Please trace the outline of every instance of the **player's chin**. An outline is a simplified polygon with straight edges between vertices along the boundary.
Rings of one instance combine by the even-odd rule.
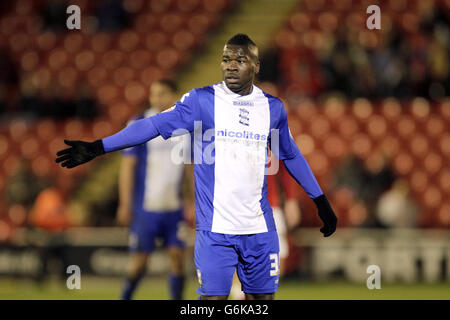
[[[225,83],[230,90],[235,91],[239,91],[242,87],[242,83],[241,85],[240,81],[236,81],[235,79],[225,79]]]

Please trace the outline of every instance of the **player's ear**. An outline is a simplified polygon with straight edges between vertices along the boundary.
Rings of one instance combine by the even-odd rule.
[[[260,64],[259,60],[260,59],[256,60],[255,65],[255,74],[258,74],[260,70]]]

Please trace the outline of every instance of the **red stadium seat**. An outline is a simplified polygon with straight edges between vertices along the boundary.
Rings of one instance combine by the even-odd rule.
[[[115,85],[110,84],[106,84],[99,87],[97,93],[97,97],[100,103],[100,104],[107,105],[118,96],[118,87]]]
[[[323,145],[325,150],[326,154],[334,160],[335,160],[341,157],[346,153],[347,149],[345,144],[343,140],[337,135],[329,135],[325,140]]]
[[[39,156],[33,160],[31,166],[33,173],[40,177],[48,177],[49,174],[51,169],[51,160],[46,157],[42,155],[40,156]]]
[[[424,191],[423,196],[423,200],[426,207],[430,209],[436,209],[440,207],[442,202],[442,196],[440,191],[437,187],[433,185],[429,185],[427,189]]]
[[[331,33],[336,31],[338,24],[339,19],[336,13],[330,12],[324,12],[319,15],[318,19],[318,23],[321,30]]]
[[[329,134],[330,130],[330,124],[327,118],[321,115],[318,115],[313,119],[311,124],[310,131],[312,134],[314,138],[324,139]]]
[[[4,159],[7,155],[9,150],[9,140],[6,135],[1,134],[0,137],[0,159]]]
[[[49,51],[55,47],[57,43],[57,38],[55,34],[49,31],[45,31],[47,32],[41,33],[37,36],[37,44],[40,50],[46,52],[44,51]]]
[[[94,53],[90,50],[83,50],[76,55],[75,60],[75,64],[78,70],[85,71],[87,71],[91,69],[95,64],[95,57]]]
[[[68,56],[67,52],[63,49],[54,49],[50,54],[48,58],[48,65],[51,69],[56,70],[57,70],[63,67],[68,61]]]
[[[436,174],[441,170],[443,163],[442,157],[438,154],[433,152],[429,154],[425,157],[424,164],[425,169],[431,174]]]
[[[344,117],[340,122],[338,128],[339,131],[341,136],[347,139],[351,139],[359,130],[359,126],[356,120],[352,117]]]
[[[200,0],[178,0],[177,3],[177,7],[180,11],[188,13],[192,12],[199,6]]]
[[[348,213],[348,221],[351,227],[352,226],[357,227],[363,225],[367,220],[369,216],[367,207],[361,203],[356,202],[349,208]]]
[[[437,219],[438,223],[438,227],[449,227],[450,225],[450,204],[449,202],[445,202],[440,208],[438,212],[438,216]]]
[[[103,84],[104,84],[105,81],[109,80],[108,77],[108,72],[105,67],[97,66],[94,67],[88,71],[87,78],[88,83],[93,87],[99,86]]]
[[[420,20],[418,16],[413,12],[406,12],[400,17],[401,25],[402,29],[407,32],[411,33],[415,33],[419,30]]]
[[[445,120],[446,118],[447,123],[449,123],[450,121],[450,99],[447,98],[446,100],[439,104],[439,109],[440,113]]]
[[[307,13],[301,12],[297,12],[291,16],[289,22],[290,22],[290,26],[292,30],[298,33],[302,33],[308,30],[309,29],[311,24],[310,17]]]
[[[10,136],[13,142],[16,143],[20,143],[29,130],[29,126],[27,122],[21,119],[17,119],[10,122],[9,126],[9,130]]]
[[[227,2],[226,0],[203,0],[203,5],[207,12],[214,13],[218,13],[225,9]]]
[[[195,39],[194,35],[190,32],[185,30],[182,30],[175,33],[172,39],[172,45],[177,49],[182,51],[186,51],[193,47],[195,43]]]
[[[420,134],[416,134],[412,136],[408,142],[409,142],[409,146],[412,153],[415,157],[420,159],[425,157],[429,150],[429,145],[428,140],[424,135]]]
[[[450,159],[450,135],[449,133],[445,133],[440,139],[439,145],[441,153],[448,159]]]
[[[380,140],[386,135],[387,131],[387,125],[386,121],[383,117],[378,115],[375,115],[371,117],[367,123],[367,131],[371,137],[372,138],[378,140]]]
[[[119,37],[119,42],[118,40],[119,48],[123,51],[129,52],[136,48],[140,40],[137,33],[133,31],[127,31],[122,33]]]
[[[391,135],[386,135],[382,140],[379,146],[382,151],[388,155],[393,155],[398,153],[400,144],[400,140],[397,136]]]
[[[137,105],[142,103],[146,100],[147,96],[147,90],[141,82],[134,81],[129,83],[125,86],[124,94],[126,99],[129,103]]]
[[[399,120],[397,123],[397,132],[400,137],[407,139],[409,139],[411,135],[415,132],[416,128],[416,125],[414,120],[411,116],[407,115],[403,115]]]
[[[440,173],[438,178],[439,180],[439,185],[443,193],[444,194],[449,195],[450,193],[450,169],[446,168],[444,168]]]
[[[152,54],[147,50],[140,49],[132,52],[129,56],[127,64],[131,67],[137,70],[141,70],[146,67],[150,66],[152,59]]]
[[[152,1],[148,1],[149,9],[154,13],[160,14],[168,11],[171,6],[172,2],[172,0],[154,0]]]
[[[135,19],[135,23],[136,31],[138,32],[142,32],[147,33],[151,30],[153,30],[159,26],[159,17],[157,14],[153,14],[149,13],[151,14],[139,14]]]
[[[110,49],[112,45],[112,37],[110,34],[104,33],[95,33],[90,39],[90,47],[94,52],[99,53],[103,53]]]
[[[83,49],[84,45],[86,44],[86,40],[84,36],[80,33],[79,32],[75,32],[73,33],[69,33],[64,39],[64,48],[67,52],[71,53],[75,53],[78,52]]]
[[[20,159],[20,157],[14,154],[9,154],[5,159],[3,162],[3,172],[8,176],[12,174],[16,169],[19,163]]]
[[[13,54],[21,55],[24,51],[33,49],[32,48],[32,37],[25,33],[15,33],[10,36],[9,41],[9,48]]]
[[[31,159],[38,153],[39,149],[39,145],[38,140],[34,137],[28,137],[23,139],[20,146],[21,154],[22,157],[26,159]]]
[[[352,111],[355,117],[361,120],[366,120],[371,116],[373,112],[373,108],[371,102],[368,100],[364,98],[357,98],[353,103],[352,107]]]
[[[313,172],[319,177],[325,175],[329,170],[330,163],[326,155],[322,152],[318,150],[315,150],[315,151],[305,156],[307,160],[310,165]]]
[[[139,79],[146,87],[150,86],[152,82],[163,77],[164,74],[162,70],[156,66],[150,66],[141,71]]]
[[[92,128],[92,132],[93,136],[98,137],[103,137],[111,135],[113,132],[113,128],[111,124],[106,120],[98,120],[96,121],[95,121],[93,126]]]
[[[163,15],[160,20],[160,29],[166,33],[173,33],[177,30],[181,28],[183,22],[183,18],[178,14],[172,13],[170,13]]]
[[[433,114],[434,115],[430,115],[426,121],[426,129],[427,135],[431,138],[436,138],[442,135],[445,129],[445,125],[443,120],[439,117],[437,115]]]
[[[373,145],[370,139],[367,135],[361,133],[357,133],[351,140],[351,147],[352,153],[353,153],[360,157],[364,159],[368,157],[372,151],[373,147]]]
[[[102,59],[100,60],[100,64],[104,67],[110,70],[116,69],[117,67],[121,65],[124,59],[124,55],[121,51],[117,50],[109,50],[104,54]]]
[[[415,119],[420,120],[418,121],[426,120],[430,113],[430,105],[428,101],[423,98],[416,98],[412,101],[410,111],[411,109],[411,113]]]
[[[314,140],[310,135],[306,134],[300,134],[296,136],[295,137],[295,141],[304,156],[308,155],[314,152],[315,150],[315,144]]]
[[[188,21],[187,20],[187,25],[189,29],[193,34],[197,35],[201,35],[203,34],[210,28],[211,24],[211,20],[210,16],[201,14],[197,14],[191,17],[190,17]]]
[[[40,58],[39,57],[38,53],[34,51],[30,51],[25,53],[21,56],[21,67],[23,71],[29,72],[34,71],[38,66]]]
[[[162,49],[166,44],[168,40],[166,34],[162,32],[157,31],[155,32],[149,33],[146,37],[145,42],[147,49],[151,50],[152,51],[157,51]]]
[[[58,74],[58,78],[57,78],[59,83],[63,88],[74,89],[79,79],[79,75],[78,70],[73,67],[68,67],[61,69]]]
[[[83,134],[84,130],[85,129],[82,121],[78,120],[70,120],[65,123],[64,130],[64,136],[71,140],[75,139],[76,140],[80,138]]]
[[[114,71],[112,77],[113,75],[114,83],[118,86],[122,87],[124,86],[128,83],[136,78],[136,74],[137,72],[133,69],[129,67],[120,67]]]
[[[159,67],[160,67],[165,70],[175,67],[179,62],[179,57],[178,53],[175,49],[168,47],[166,47],[166,48],[158,52],[156,56],[156,61]]]
[[[409,153],[404,152],[400,152],[400,153],[394,156],[393,166],[395,171],[399,174],[403,176],[408,174],[412,171],[414,164],[414,162],[412,158],[409,154]]]
[[[429,180],[427,172],[421,169],[416,169],[411,173],[410,178],[410,186],[414,194],[420,194],[424,192],[427,188],[429,183]]]
[[[111,105],[108,109],[108,117],[115,127],[119,127],[124,125],[131,117],[133,113],[134,110],[127,101],[120,101]]]
[[[402,109],[400,104],[397,99],[393,98],[389,98],[384,100],[382,104],[381,111],[382,115],[388,120],[393,122],[397,121],[402,112]]]

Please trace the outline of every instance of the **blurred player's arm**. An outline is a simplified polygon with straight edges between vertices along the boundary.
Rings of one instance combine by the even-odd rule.
[[[301,212],[298,201],[299,201],[299,190],[298,185],[294,179],[290,176],[285,167],[283,163],[280,167],[281,184],[282,188],[285,195],[284,214],[285,213],[286,222],[288,229],[292,229],[300,224],[301,218]]]
[[[135,169],[137,162],[137,157],[133,155],[123,155],[121,161],[119,176],[119,181],[118,185],[119,189],[119,202],[116,219],[119,225],[127,226],[130,222],[132,217],[132,203],[135,180]]]
[[[194,168],[193,164],[186,164],[184,171],[184,178],[182,188],[184,207],[184,217],[187,222],[192,226],[194,225],[195,215],[194,189]]]
[[[194,112],[197,101],[195,90],[193,90],[183,96],[181,100],[177,102],[171,111],[160,113],[150,117],[138,120],[129,125],[117,133],[103,139],[92,142],[63,140],[70,147],[57,152],[57,163],[61,162],[62,167],[72,168],[90,161],[96,157],[107,153],[139,145],[150,140],[155,138],[160,135],[165,139],[169,138],[173,135],[181,135],[193,131],[194,123]]]
[[[320,230],[326,238],[335,232],[337,224],[337,218],[326,197],[322,191],[309,165],[290,134],[288,125],[287,114],[281,102],[279,120],[274,132],[271,132],[271,136],[270,140],[271,146],[271,150],[274,152],[278,159],[282,160],[286,168],[289,173],[305,191],[314,202],[318,210],[318,214],[324,225]],[[276,138],[274,134],[278,136]]]

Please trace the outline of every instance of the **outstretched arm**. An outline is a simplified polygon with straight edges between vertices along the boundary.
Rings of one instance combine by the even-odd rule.
[[[175,105],[171,111],[160,113],[151,117],[146,118],[135,121],[117,133],[104,139],[91,142],[63,140],[71,147],[58,152],[56,162],[62,162],[62,167],[72,168],[87,162],[102,154],[141,144],[160,135],[165,139],[169,138],[173,135],[179,135],[193,131],[195,108],[197,104],[197,98],[195,88],[182,97]]]
[[[58,152],[56,161],[57,163],[62,162],[61,167],[73,168],[89,161],[100,155],[133,146],[141,144],[158,136],[159,133],[153,122],[151,117],[143,119],[134,122],[117,133],[101,140],[97,140],[93,142],[76,141],[64,140],[65,143],[71,147]]]

